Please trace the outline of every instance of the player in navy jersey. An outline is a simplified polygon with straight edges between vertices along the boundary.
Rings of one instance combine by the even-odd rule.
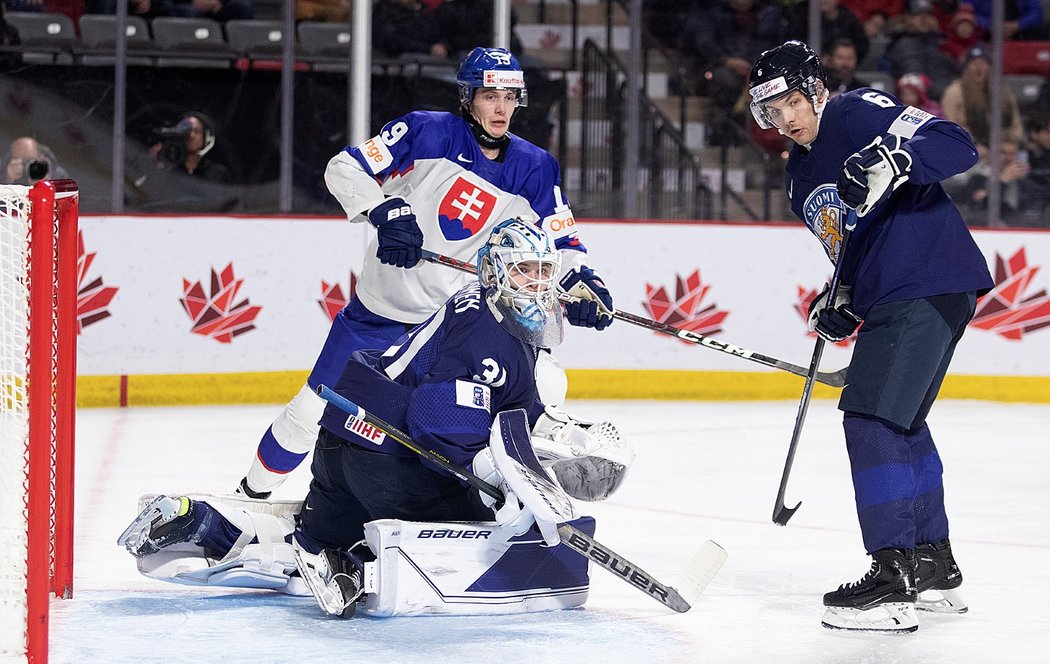
[[[815,52],[799,41],[790,41],[761,55],[752,69],[749,84],[752,112],[759,126],[777,129],[795,142],[787,163],[786,186],[793,211],[820,240],[832,262],[842,261],[839,294],[830,304],[827,287],[809,308],[810,330],[835,343],[859,332],[838,408],[844,412],[844,428],[864,546],[873,559],[870,571],[859,580],[824,595],[824,626],[831,628],[898,632],[918,629],[915,608],[957,614],[967,609],[956,591],[963,579],[951,552],[942,483],[942,465],[926,422],[956,346],[974,312],[976,298],[993,286],[986,263],[957,209],[938,183],[975,165],[978,156],[973,142],[963,129],[874,89],[863,88],[828,99],[825,72]],[[856,209],[858,224],[842,245],[846,208]]]
[[[386,124],[378,135],[357,146],[348,146],[329,162],[324,180],[352,222],[366,220],[376,228],[354,296],[336,317],[307,382],[264,433],[249,471],[237,490],[253,498],[266,498],[302,461],[317,439],[317,422],[324,404],[313,390],[318,384],[334,382],[351,354],[358,349],[385,347],[434,312],[451,294],[470,281],[470,277],[444,266],[421,261],[421,249],[472,262],[491,230],[499,221],[522,216],[551,234],[562,255],[560,286],[579,299],[565,307],[570,324],[603,329],[612,322],[613,299],[588,259],[585,247],[579,240],[572,212],[560,189],[560,169],[553,155],[508,132],[514,111],[528,102],[523,72],[516,58],[507,49],[477,48],[468,54],[457,73],[461,105],[459,114],[424,111],[410,113]],[[540,364],[557,366],[548,355]]]

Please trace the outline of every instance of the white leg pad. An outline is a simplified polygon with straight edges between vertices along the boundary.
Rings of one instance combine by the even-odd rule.
[[[363,611],[373,616],[418,615],[471,615],[523,613],[565,609],[583,605],[587,600],[589,585],[587,560],[565,546],[545,547],[541,536],[534,529],[518,537],[493,522],[424,523],[393,520],[379,520],[365,524],[366,541],[377,556],[377,561],[365,563],[364,588],[366,595]],[[586,517],[572,522],[593,533],[593,519]]]

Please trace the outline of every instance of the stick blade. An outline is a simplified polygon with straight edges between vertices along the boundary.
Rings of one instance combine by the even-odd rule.
[[[790,508],[782,504],[777,505],[775,508],[772,521],[777,525],[785,526],[788,521],[799,508],[801,504],[800,500],[795,507]]]
[[[707,540],[699,548],[689,561],[683,573],[677,589],[681,597],[690,605],[696,602],[719,571],[728,557],[727,552],[719,545],[711,540]]]

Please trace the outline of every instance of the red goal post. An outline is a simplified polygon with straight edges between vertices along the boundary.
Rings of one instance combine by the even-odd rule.
[[[72,595],[73,499],[78,266],[78,188],[72,180],[41,181],[32,187],[0,184],[0,434],[0,524],[0,657],[22,655],[29,662],[47,662],[50,594],[68,599]]]

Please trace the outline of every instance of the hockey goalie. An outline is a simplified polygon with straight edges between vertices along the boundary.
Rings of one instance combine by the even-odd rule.
[[[619,489],[635,455],[613,424],[581,422],[558,409],[565,396],[564,375],[545,351],[561,341],[561,310],[555,294],[560,257],[549,236],[537,226],[514,218],[498,225],[479,254],[478,280],[456,293],[434,314],[387,349],[355,353],[333,390],[412,438],[402,445],[381,429],[329,403],[324,412],[311,466],[313,478],[304,502],[258,500],[240,496],[171,495],[143,496],[140,513],[117,540],[136,558],[139,570],[149,577],[183,584],[272,589],[292,594],[312,594],[326,613],[350,618],[359,608],[371,615],[518,613],[576,607],[586,602],[589,584],[587,559],[560,543],[557,525],[567,523],[592,536],[595,520],[577,514],[572,500],[600,501]],[[482,493],[419,455],[421,448],[499,489]]]

